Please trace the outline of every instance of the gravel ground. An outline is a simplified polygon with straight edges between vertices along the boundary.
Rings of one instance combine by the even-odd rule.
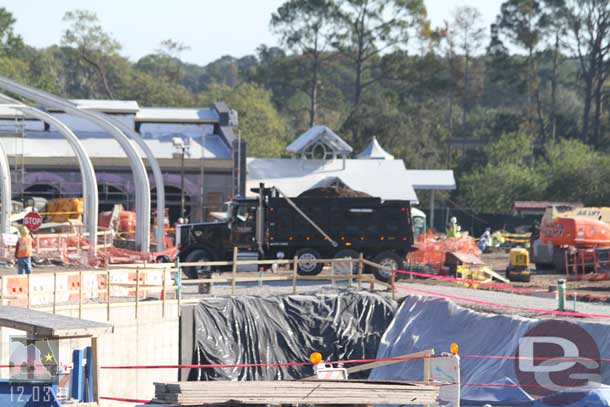
[[[414,291],[409,291],[409,288],[431,292],[436,294],[456,296],[508,306],[533,309],[557,310],[557,300],[553,298],[545,298],[492,291],[452,286],[436,286],[425,284],[402,282],[398,284],[397,294],[399,298],[409,295],[430,295]],[[469,302],[452,299],[453,302],[474,310],[499,314],[519,315],[528,317],[543,318],[575,318],[511,309],[475,304]],[[576,302],[576,312],[591,314],[600,314],[609,317],[590,319],[600,323],[610,324],[610,306],[599,304]],[[574,311],[572,300],[566,302],[566,311]],[[590,320],[585,318],[577,318],[581,320]]]

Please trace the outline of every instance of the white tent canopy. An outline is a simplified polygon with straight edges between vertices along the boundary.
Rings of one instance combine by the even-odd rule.
[[[407,171],[402,160],[360,160],[356,159],[316,160],[248,158],[247,163],[248,178],[246,188],[247,194],[251,194],[249,189],[258,187],[259,183],[263,182],[269,187],[274,186],[279,188],[290,197],[295,197],[310,189],[322,186],[329,182],[337,179],[350,188],[356,191],[366,192],[372,196],[387,200],[406,200],[412,203],[418,203],[417,196],[409,179]]]
[[[395,157],[383,149],[376,138],[374,136],[372,140],[365,150],[358,154],[357,158],[362,159],[374,159],[391,160]]]

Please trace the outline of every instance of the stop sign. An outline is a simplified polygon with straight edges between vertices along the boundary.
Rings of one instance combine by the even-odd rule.
[[[31,212],[27,214],[26,214],[24,218],[23,219],[23,225],[29,229],[30,231],[34,231],[38,229],[39,229],[42,224],[42,216],[35,212]]]

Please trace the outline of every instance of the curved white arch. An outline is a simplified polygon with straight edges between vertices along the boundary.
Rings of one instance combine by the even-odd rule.
[[[23,104],[5,95],[0,94],[0,100],[8,103],[12,103],[11,107],[21,112],[25,115],[45,122],[56,127],[60,133],[68,142],[75,154],[79,164],[82,179],[84,204],[86,217],[85,220],[89,234],[89,252],[92,257],[96,253],[98,221],[98,196],[97,183],[93,166],[89,156],[84,147],[72,130],[59,120],[53,116],[38,109]]]
[[[10,233],[10,217],[12,205],[12,196],[10,172],[10,168],[7,156],[1,144],[0,145],[0,201],[2,206],[0,212],[0,229],[2,233]]]
[[[136,197],[136,243],[137,249],[143,252],[149,252],[150,237],[149,233],[151,201],[150,196],[150,188],[146,169],[139,153],[131,141],[118,127],[111,123],[101,114],[94,112],[79,109],[75,104],[64,99],[43,91],[23,85],[4,77],[0,76],[0,88],[10,92],[35,101],[45,106],[62,110],[69,114],[88,120],[105,130],[116,140],[127,155],[134,177]]]
[[[144,153],[152,170],[157,194],[156,210],[157,214],[156,241],[156,249],[158,253],[164,250],[164,231],[165,225],[164,221],[165,213],[165,187],[162,172],[157,160],[152,151],[141,136],[127,125],[119,120],[116,119],[106,114],[106,119],[122,130],[126,134],[132,138]]]

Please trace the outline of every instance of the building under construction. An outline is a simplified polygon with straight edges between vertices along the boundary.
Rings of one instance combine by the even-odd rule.
[[[223,103],[217,103],[207,108],[158,108],[140,107],[136,101],[89,100],[73,100],[79,107],[106,114],[121,121],[140,134],[158,161],[163,173],[166,202],[171,222],[179,218],[182,199],[184,199],[186,216],[195,221],[204,220],[210,211],[220,210],[225,200],[239,193],[245,182],[239,180],[240,173],[245,179],[245,171],[240,171],[240,156],[245,157],[246,145],[237,141],[237,114]],[[49,199],[82,195],[82,181],[77,159],[68,142],[52,124],[26,116],[20,111],[9,106],[0,106],[0,142],[8,157],[11,171],[13,199],[21,201],[32,196]],[[107,210],[119,202],[131,210],[135,206],[135,184],[129,161],[116,140],[95,124],[59,110],[48,109],[47,112],[68,126],[78,137],[89,155],[94,166],[98,186],[100,210]],[[156,205],[156,192],[150,171],[152,206]],[[146,164],[145,155],[140,155]]]

